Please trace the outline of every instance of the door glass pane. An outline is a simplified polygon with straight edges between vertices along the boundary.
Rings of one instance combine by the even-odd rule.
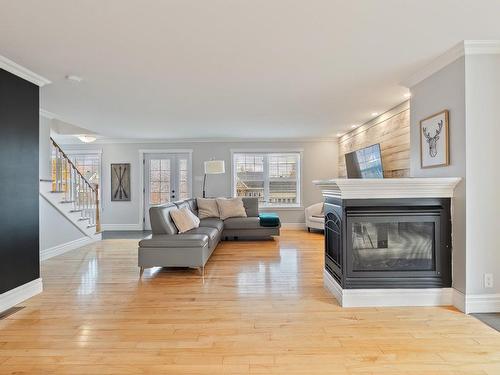
[[[149,182],[150,186],[149,202],[153,205],[158,205],[167,203],[170,201],[170,197],[169,193],[171,189],[170,174],[170,159],[154,159],[149,162],[150,170],[150,180]]]
[[[184,158],[179,158],[178,161],[178,175],[179,187],[178,198],[181,199],[185,199],[189,198],[189,192],[188,169],[188,160]]]
[[[352,239],[353,271],[388,271],[435,270],[433,252],[434,254],[434,222],[373,222],[360,220],[352,223]]]

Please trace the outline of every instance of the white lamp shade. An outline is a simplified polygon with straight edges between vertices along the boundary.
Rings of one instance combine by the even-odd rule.
[[[205,161],[204,164],[204,170],[205,174],[221,174],[225,173],[225,161],[223,160],[212,160],[210,161]]]

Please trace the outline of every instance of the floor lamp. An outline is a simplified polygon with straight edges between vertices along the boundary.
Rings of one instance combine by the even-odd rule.
[[[203,198],[207,197],[206,196],[205,185],[206,187],[206,179],[208,174],[221,174],[225,173],[225,161],[223,160],[212,160],[208,161],[204,161],[204,169],[203,192]]]

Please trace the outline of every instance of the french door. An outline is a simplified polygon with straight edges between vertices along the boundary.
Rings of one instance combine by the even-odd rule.
[[[151,226],[149,216],[149,208],[155,206],[162,205],[167,203],[189,198],[191,195],[192,176],[191,167],[191,153],[148,153],[144,155],[144,230],[150,230]]]

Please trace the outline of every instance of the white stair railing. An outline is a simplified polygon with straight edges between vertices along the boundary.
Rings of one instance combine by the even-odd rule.
[[[82,174],[57,143],[51,137],[52,151],[52,161],[51,165],[52,171],[52,193],[63,193],[63,200],[59,203],[68,204],[72,204],[71,212],[79,212],[81,217],[77,220],[87,222],[87,228],[95,228],[97,234],[101,231],[98,185],[90,183]]]

